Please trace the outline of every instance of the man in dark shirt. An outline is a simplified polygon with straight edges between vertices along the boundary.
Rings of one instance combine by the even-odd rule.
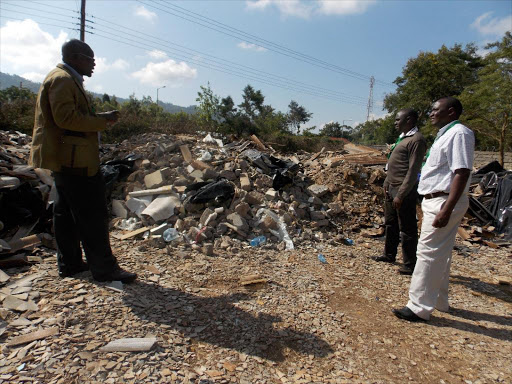
[[[386,197],[385,204],[385,246],[383,255],[373,258],[377,261],[395,263],[397,251],[401,233],[402,243],[403,267],[398,271],[402,274],[412,275],[416,261],[416,253],[418,238],[416,215],[417,189],[418,177],[426,150],[426,141],[416,126],[418,116],[417,112],[411,109],[403,109],[398,112],[395,119],[395,127],[401,134],[391,149],[387,166],[387,176],[384,182],[384,188]]]

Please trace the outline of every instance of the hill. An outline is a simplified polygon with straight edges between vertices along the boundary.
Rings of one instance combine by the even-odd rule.
[[[30,90],[35,93],[37,93],[41,84],[42,83],[33,82],[29,80],[17,75],[13,75],[0,72],[0,90],[2,90],[14,86],[19,87],[22,83],[22,87]],[[177,113],[181,111],[190,114],[196,113],[196,106],[192,105],[187,107],[184,107],[165,102],[159,101],[159,105],[167,112],[172,113]],[[123,103],[129,99],[115,96],[119,103]],[[103,94],[99,94],[91,91],[94,97],[102,98]]]

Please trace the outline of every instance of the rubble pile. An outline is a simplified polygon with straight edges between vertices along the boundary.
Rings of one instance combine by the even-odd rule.
[[[208,135],[204,140],[191,137],[147,134],[108,149],[104,155],[104,161],[135,155],[138,159],[134,161],[133,172],[113,190],[112,213],[119,219],[112,221],[115,228],[133,230],[134,235],[150,236],[156,246],[165,247],[165,231],[174,228],[173,245],[189,246],[209,252],[213,249],[240,248],[241,243],[247,244],[251,239],[264,235],[267,240],[263,246],[268,248],[291,249],[305,242],[329,239],[331,243],[344,243],[351,233],[365,228],[378,229],[382,223],[382,211],[369,208],[383,195],[380,187],[385,176],[381,170],[368,169],[359,164],[349,164],[340,153],[324,152],[311,157],[310,153],[302,153],[288,158],[278,155],[270,148],[261,151],[256,148],[265,148],[260,141],[243,141],[226,144]]]

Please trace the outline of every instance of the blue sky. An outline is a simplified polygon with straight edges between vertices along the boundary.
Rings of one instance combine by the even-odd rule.
[[[370,75],[375,77],[373,117],[383,116],[382,101],[385,94],[394,91],[392,82],[401,72],[408,59],[417,56],[420,51],[436,51],[443,45],[475,43],[482,47],[488,42],[499,40],[506,30],[512,30],[512,1],[439,1],[346,0],[230,1],[169,1],[165,0],[115,1],[87,0],[87,18],[94,34],[86,33],[86,41],[95,51],[97,66],[94,76],[86,81],[86,88],[95,92],[113,94],[123,97],[149,95],[155,100],[158,86],[160,100],[184,106],[194,104],[200,86],[210,82],[213,92],[221,97],[231,95],[237,104],[241,102],[242,89],[248,84],[262,91],[266,103],[285,113],[290,100],[295,100],[314,115],[307,126],[321,126],[331,120],[353,125],[366,120]],[[78,32],[64,27],[75,28],[80,1],[3,0],[0,4],[0,71],[40,81],[60,59],[60,47],[65,40],[79,37]],[[229,35],[201,26],[198,22],[224,30]],[[186,11],[191,22],[183,19]],[[253,38],[260,39],[257,46]]]

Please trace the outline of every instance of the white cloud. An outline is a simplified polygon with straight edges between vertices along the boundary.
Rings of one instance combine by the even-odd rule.
[[[57,37],[52,36],[51,34],[43,31],[36,22],[30,19],[22,21],[8,21],[4,27],[0,28],[0,44],[1,48],[0,65],[3,72],[17,74],[33,81],[42,81],[48,72],[56,66],[61,60],[61,46],[68,38],[67,33],[61,31]]]
[[[348,0],[338,1],[324,0],[320,0],[319,3],[318,13],[329,15],[336,15],[359,14],[364,13],[369,7],[376,3],[376,0]]]
[[[237,44],[238,47],[245,50],[252,50],[260,52],[267,51],[267,49],[261,46],[254,44],[245,42],[241,42]]]
[[[154,23],[157,18],[157,14],[151,11],[150,11],[146,8],[144,6],[140,5],[135,8],[135,15],[143,18],[152,23]]]
[[[471,27],[477,30],[480,34],[487,35],[500,36],[504,35],[506,31],[512,31],[512,15],[509,15],[502,18],[491,18],[493,12],[487,12],[476,18],[474,22],[471,25]]]
[[[145,67],[135,72],[131,76],[137,79],[144,84],[149,84],[153,86],[159,86],[163,84],[170,86],[179,86],[183,81],[195,78],[197,77],[197,69],[189,67],[187,63],[183,62],[178,63],[171,59],[158,63],[149,62]]]
[[[102,57],[95,57],[96,65],[94,69],[94,74],[99,74],[104,73],[111,70],[118,70],[116,71],[128,69],[127,68],[129,67],[129,63],[126,61],[122,59],[118,59],[111,63],[109,63],[107,59]]]
[[[149,51],[148,54],[151,57],[155,59],[163,59],[167,58],[167,54],[163,51],[159,50],[154,49],[156,50]]]
[[[246,2],[247,9],[252,10],[263,11],[274,5],[284,16],[292,16],[307,19],[316,14],[327,15],[340,15],[359,14],[363,13],[377,1],[375,0],[342,0],[338,1],[328,0],[319,0],[314,2],[302,0],[255,0]]]

